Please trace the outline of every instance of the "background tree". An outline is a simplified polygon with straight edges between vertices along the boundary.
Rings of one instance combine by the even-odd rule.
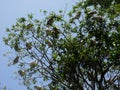
[[[8,37],[4,38],[4,42],[8,45],[13,49],[14,49],[16,53],[16,57],[13,61],[13,65],[19,66],[19,72],[18,70],[19,75],[23,78],[23,82],[27,87],[29,89],[33,89],[33,87],[38,90],[42,89],[39,86],[40,78],[44,78],[45,81],[50,81],[47,87],[51,90],[83,90],[87,89],[92,90],[116,90],[120,89],[120,39],[119,41],[120,35],[120,0],[107,0],[103,2],[102,0],[84,0],[76,3],[76,4],[69,13],[65,17],[64,12],[60,11],[59,14],[55,14],[53,11],[49,16],[46,11],[44,11],[45,19],[41,20],[34,19],[32,15],[28,15],[28,19],[23,17],[17,20],[16,24],[11,27],[7,29]]]

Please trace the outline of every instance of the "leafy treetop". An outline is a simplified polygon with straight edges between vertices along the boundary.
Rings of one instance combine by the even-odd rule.
[[[119,41],[120,35],[120,0],[105,0],[107,1],[99,0],[83,0],[76,3],[73,7],[71,11],[65,17],[63,12],[61,10],[58,15],[53,11],[49,16],[45,10],[44,12],[45,18],[41,20],[34,19],[32,14],[28,15],[28,19],[23,17],[17,20],[16,24],[11,27],[7,29],[8,37],[4,38],[5,44],[9,46],[16,51],[16,56],[13,61],[13,65],[19,66],[19,72],[18,70],[19,75],[23,78],[23,82],[27,87],[29,89],[33,89],[33,85],[37,90],[42,90],[38,85],[40,84],[40,78],[44,78],[45,81],[51,81],[46,88],[52,90],[84,90],[88,89],[93,90],[97,89],[100,90],[118,90],[120,87],[120,39]]]

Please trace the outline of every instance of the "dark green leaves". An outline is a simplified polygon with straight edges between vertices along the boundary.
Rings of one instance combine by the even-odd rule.
[[[17,57],[13,60],[13,64],[17,64],[19,61],[19,56],[15,56]]]
[[[23,17],[19,19],[18,20],[19,23],[23,23],[27,20]]]
[[[28,30],[33,28],[33,24],[31,23],[30,23],[26,26],[26,30],[27,28]]]
[[[16,42],[14,46],[15,51],[19,52],[20,50],[20,48],[18,44]]]
[[[26,47],[28,50],[32,49],[32,42],[28,42],[30,43],[26,43]]]
[[[42,88],[38,86],[34,86],[35,89],[38,90],[42,90]]]
[[[28,17],[31,21],[33,18],[33,14],[31,13],[32,14],[28,14]]]
[[[22,78],[25,74],[25,71],[23,70],[19,70],[18,73]]]

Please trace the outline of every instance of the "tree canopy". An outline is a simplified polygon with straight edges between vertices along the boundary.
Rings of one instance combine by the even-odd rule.
[[[16,53],[15,59],[12,60],[12,65],[15,65],[19,67],[18,73],[21,77],[25,86],[29,89],[35,88],[37,90],[41,90],[42,88],[52,90],[116,90],[120,89],[120,32],[120,0],[83,0],[76,3],[70,12],[66,14],[60,10],[57,14],[54,12],[48,14],[47,11],[43,11],[44,17],[43,19],[34,19],[33,15],[29,13],[28,18],[22,17],[18,19],[16,23],[11,28],[7,28],[8,36],[4,38],[5,44],[11,47]],[[46,87],[39,87],[41,78],[49,82]]]

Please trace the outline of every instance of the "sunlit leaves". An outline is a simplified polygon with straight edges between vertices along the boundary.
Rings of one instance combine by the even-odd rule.
[[[57,58],[58,54],[57,53],[53,53],[52,57],[55,59]]]
[[[117,14],[120,14],[120,4],[116,4],[115,6],[115,10]]]

